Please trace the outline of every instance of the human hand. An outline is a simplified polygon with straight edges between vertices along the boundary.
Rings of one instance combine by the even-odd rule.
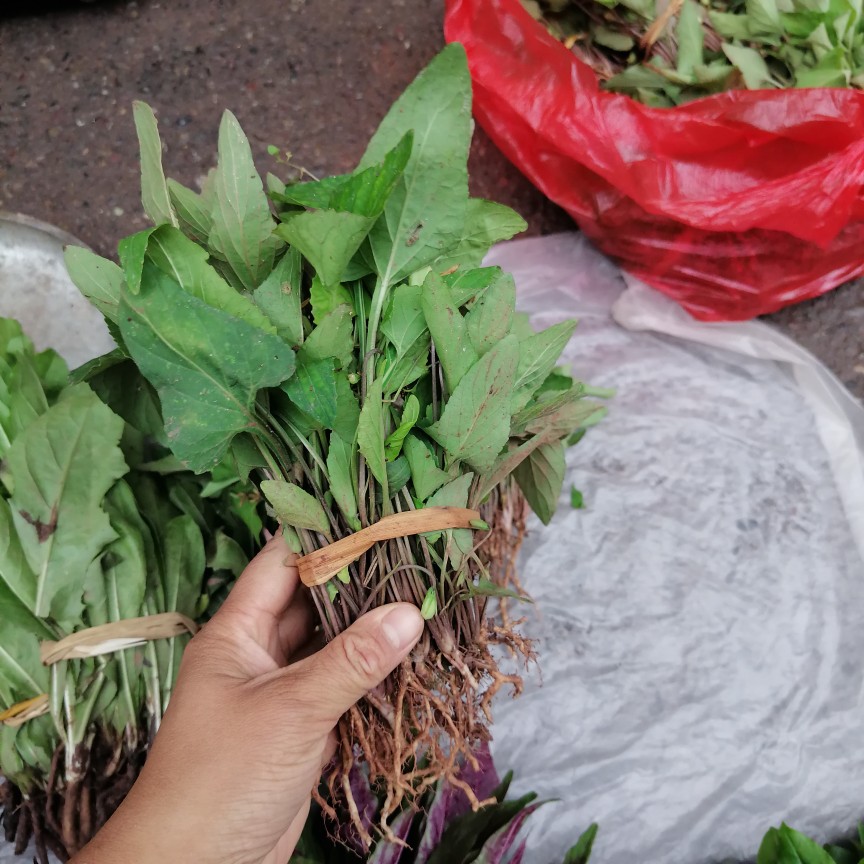
[[[281,537],[275,537],[249,565],[222,607],[187,647],[170,704],[142,772],[123,804],[89,845],[73,858],[71,864],[163,864],[186,861],[202,864],[286,864],[309,812],[310,793],[335,750],[334,726],[349,707],[378,684],[402,661],[422,634],[423,622],[418,610],[410,604],[392,604],[370,612],[318,652],[305,657],[313,634],[315,615],[308,592],[301,588],[296,566]]]

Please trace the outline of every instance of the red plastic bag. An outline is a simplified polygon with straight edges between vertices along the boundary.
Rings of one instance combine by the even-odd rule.
[[[465,45],[474,84],[475,115],[497,145],[543,193],[570,213],[595,244],[627,270],[682,304],[693,316],[705,320],[743,320],[825,292],[864,272],[864,93],[846,89],[735,91],[705,98],[674,109],[649,108],[628,97],[600,91],[594,72],[558,43],[514,0],[447,0],[446,39]]]

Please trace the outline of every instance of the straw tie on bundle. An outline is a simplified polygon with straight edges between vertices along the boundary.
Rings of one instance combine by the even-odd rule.
[[[43,640],[40,645],[40,658],[44,666],[50,666],[62,660],[79,659],[98,656],[136,647],[150,641],[175,637],[187,633],[194,636],[198,629],[197,624],[188,617],[176,612],[170,612],[112,622],[73,633],[58,641]],[[16,727],[49,711],[49,698],[47,694],[40,695],[17,703],[0,713],[0,724]]]
[[[466,529],[480,527],[481,518],[478,512],[470,509],[451,507],[431,507],[418,510],[385,516],[373,525],[298,559],[297,564],[301,581],[309,588],[325,583],[371,548],[376,543],[407,536],[453,529]]]

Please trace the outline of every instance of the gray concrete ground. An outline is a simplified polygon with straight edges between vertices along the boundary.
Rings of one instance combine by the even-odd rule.
[[[443,0],[317,0],[140,0],[90,3],[5,0],[0,7],[0,209],[22,212],[57,225],[104,253],[110,253],[119,237],[145,225],[138,198],[137,149],[130,108],[132,99],[143,98],[156,108],[168,150],[166,161],[169,175],[192,185],[213,163],[219,113],[231,107],[250,136],[262,169],[269,165],[265,147],[271,143],[291,149],[295,161],[317,174],[350,170],[389,105],[442,45]],[[828,363],[860,398],[864,394],[864,285],[861,281],[772,317],[775,322]],[[570,228],[569,217],[538,194],[478,129],[471,157],[473,193],[512,205],[526,217],[533,235]]]

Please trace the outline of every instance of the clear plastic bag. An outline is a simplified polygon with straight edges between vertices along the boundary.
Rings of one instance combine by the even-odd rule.
[[[762,323],[704,324],[694,321],[671,301],[632,279],[626,291],[623,277],[580,235],[559,236],[512,242],[492,251],[491,261],[514,273],[521,307],[542,327],[569,316],[581,319],[567,352],[575,373],[592,384],[617,388],[608,417],[568,454],[568,476],[558,512],[548,529],[534,520],[520,560],[523,582],[536,603],[525,608],[527,632],[538,640],[540,671],[529,674],[525,696],[497,704],[493,754],[499,769],[514,768],[517,789],[560,800],[534,814],[526,862],[557,862],[589,821],[601,823],[594,854],[598,864],[645,862],[694,864],[753,858],[765,829],[783,819],[823,840],[853,828],[864,800],[864,758],[858,734],[864,707],[864,590],[864,476],[861,469],[864,410],[821,364],[784,336]],[[569,507],[570,484],[584,492],[585,510]]]

